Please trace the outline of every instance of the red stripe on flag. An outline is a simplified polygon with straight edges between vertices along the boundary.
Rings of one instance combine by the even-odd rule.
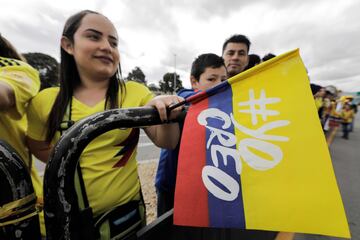
[[[206,99],[191,106],[187,114],[182,135],[177,172],[174,212],[174,225],[209,226],[208,203],[208,194],[202,181],[202,170],[206,163],[206,139],[206,128],[198,124],[197,117],[200,111],[208,107],[208,100]]]

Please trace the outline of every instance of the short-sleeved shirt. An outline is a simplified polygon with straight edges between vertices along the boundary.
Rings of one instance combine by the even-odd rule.
[[[4,140],[14,148],[20,156],[27,166],[29,165],[30,155],[25,143],[25,136],[28,125],[26,114],[26,109],[30,100],[37,94],[40,88],[40,81],[38,72],[36,70],[26,63],[18,60],[8,58],[0,57],[0,82],[6,83],[13,90],[15,97],[15,106],[6,111],[0,113],[0,139]],[[36,194],[38,197],[42,197],[42,182],[33,163],[31,170],[31,177]],[[45,234],[45,226],[43,217],[40,218],[41,226],[41,230],[42,234]]]
[[[343,120],[343,122],[347,123],[351,123],[353,119],[354,115],[354,114],[353,110],[349,109],[351,110],[347,110],[343,109],[342,113],[341,111],[341,116]]]
[[[40,82],[38,73],[36,70],[26,63],[18,60],[0,57],[0,81],[11,87],[15,96],[15,106],[6,111],[2,111],[0,114],[0,139],[4,140],[16,150],[28,166],[29,162],[29,155],[28,150],[25,145],[25,135],[27,126],[26,109],[31,98],[32,98],[38,93],[40,86]]]
[[[135,129],[126,129],[124,130],[116,129],[105,133],[93,140],[84,150],[80,158],[80,164],[86,191],[89,202],[95,216],[108,210],[115,206],[123,204],[139,197],[140,184],[138,178],[136,156],[136,142],[134,147],[123,152],[124,142],[130,142],[139,136],[134,133]],[[50,88],[42,91],[32,100],[29,109],[28,114],[29,124],[33,127],[28,130],[28,136],[34,140],[45,141],[46,138],[48,117],[60,88]],[[121,106],[125,108],[144,106],[149,101],[153,98],[153,95],[145,85],[130,81],[125,83],[125,96],[122,98],[119,90],[119,99],[123,99]],[[105,100],[102,101],[91,107],[72,97],[71,117],[74,122],[96,113],[104,111]],[[61,134],[57,133],[52,142],[57,142]]]

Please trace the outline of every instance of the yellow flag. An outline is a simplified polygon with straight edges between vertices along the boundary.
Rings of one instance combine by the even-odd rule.
[[[292,232],[314,233],[342,237],[350,237],[346,216],[334,173],[328,149],[318,116],[306,70],[300,57],[298,49],[279,56],[229,80],[233,91],[233,99],[234,117],[239,125],[235,129],[235,135],[240,142],[238,146],[242,153],[243,168],[240,176],[241,180],[245,219],[247,229],[257,229],[278,230]]]
[[[248,70],[209,90],[187,99],[192,104],[186,118],[180,147],[175,198],[174,221],[175,225],[249,229],[320,234],[341,237],[350,237],[348,225],[333,169],[328,149],[318,116],[316,106],[310,90],[310,83],[298,49],[279,56]]]

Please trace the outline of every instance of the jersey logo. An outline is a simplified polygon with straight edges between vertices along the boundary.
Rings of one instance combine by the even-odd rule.
[[[124,166],[128,161],[130,157],[134,151],[138,143],[139,139],[139,128],[136,128],[132,129],[128,137],[122,142],[114,146],[123,146],[123,148],[113,157],[121,156],[119,160],[113,167],[114,168],[119,168]]]

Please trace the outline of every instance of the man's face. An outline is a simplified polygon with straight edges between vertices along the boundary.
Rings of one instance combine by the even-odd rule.
[[[224,66],[217,68],[208,67],[204,69],[206,70],[200,75],[198,82],[193,76],[191,76],[191,80],[192,88],[196,90],[205,91],[213,87],[226,80],[226,70]]]
[[[249,59],[248,54],[248,49],[246,44],[242,43],[235,43],[231,42],[226,45],[226,46],[223,53],[223,57],[228,74],[228,78],[236,75],[244,70],[248,64]]]

